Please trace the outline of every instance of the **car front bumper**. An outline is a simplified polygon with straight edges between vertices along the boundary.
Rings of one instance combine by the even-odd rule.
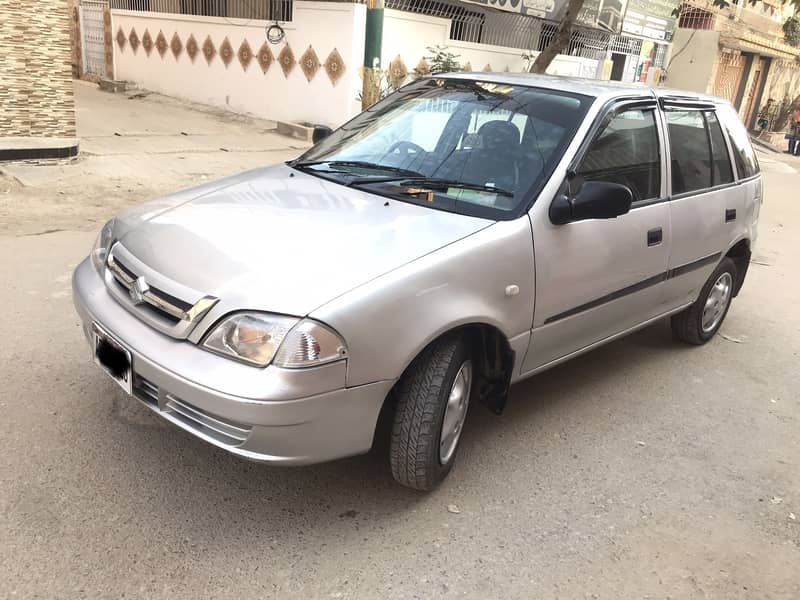
[[[120,342],[131,352],[134,397],[165,419],[196,436],[237,456],[261,462],[290,465],[312,464],[367,452],[371,447],[378,416],[393,381],[381,381],[350,388],[345,387],[346,365],[343,361],[312,369],[292,370],[271,366],[259,369],[227,359],[201,349],[192,342],[174,339],[151,328],[119,304],[107,291],[106,284],[88,259],[79,265],[73,276],[73,300],[87,339],[91,339],[92,324],[96,323]]]

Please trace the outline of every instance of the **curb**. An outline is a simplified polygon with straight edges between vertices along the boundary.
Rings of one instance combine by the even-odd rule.
[[[78,138],[46,138],[24,137],[0,137],[0,162],[25,160],[58,159],[74,158],[78,155],[79,143]]]
[[[751,143],[764,149],[777,153],[783,153],[783,151],[777,147],[772,144],[759,139],[753,136],[750,136]]]

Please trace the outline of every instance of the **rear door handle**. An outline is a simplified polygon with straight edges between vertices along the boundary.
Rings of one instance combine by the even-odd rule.
[[[661,244],[663,237],[662,227],[658,227],[652,229],[647,232],[647,246],[655,246]]]
[[[726,209],[725,214],[725,221],[726,223],[731,222],[736,220],[737,213],[736,209]]]

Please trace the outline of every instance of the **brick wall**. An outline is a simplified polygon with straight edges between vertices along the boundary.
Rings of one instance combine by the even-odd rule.
[[[70,10],[65,0],[0,0],[0,136],[69,137],[76,135],[71,59],[70,28]]]

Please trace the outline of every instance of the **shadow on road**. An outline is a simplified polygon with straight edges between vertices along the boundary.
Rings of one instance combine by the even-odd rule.
[[[95,458],[86,467],[95,471],[139,470],[138,476],[124,479],[138,482],[141,499],[153,521],[174,519],[176,507],[188,525],[202,529],[205,535],[225,536],[239,534],[243,529],[266,536],[293,529],[316,531],[350,519],[368,519],[379,523],[401,518],[428,497],[394,484],[384,455],[370,454],[320,465],[296,468],[270,467],[237,459],[163,422],[138,403],[128,398],[99,376],[90,385],[103,381],[103,389],[114,396],[104,420],[87,413],[74,416],[82,428],[106,427],[108,431],[88,432],[80,440],[100,439],[110,450],[85,454]],[[600,381],[619,377],[622,386],[627,370],[641,363],[660,360],[662,353],[674,353],[678,345],[670,339],[666,323],[660,323],[515,385],[505,414],[497,418],[478,405],[472,409],[462,443],[461,456],[503,452],[503,447],[486,442],[511,424],[534,423],[543,411],[572,411],[596,400],[587,390]],[[452,478],[443,486],[464,484],[457,480],[458,465]],[[109,477],[101,477],[101,484],[114,485]],[[124,464],[113,464],[118,456],[124,457]]]

